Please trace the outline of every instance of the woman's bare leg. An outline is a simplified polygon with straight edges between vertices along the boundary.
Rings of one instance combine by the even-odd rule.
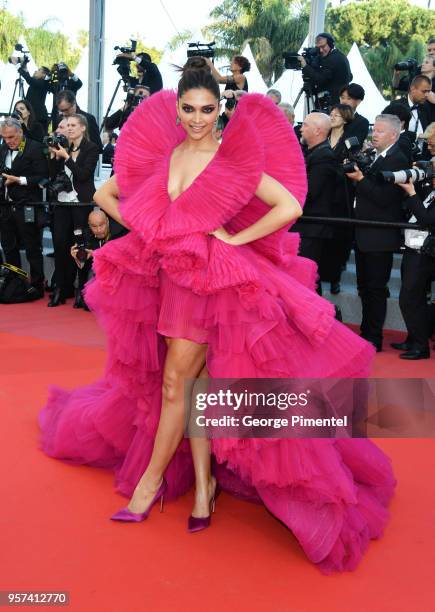
[[[135,513],[145,512],[161,483],[163,474],[178,446],[184,433],[185,425],[184,388],[185,379],[192,379],[197,377],[204,365],[207,345],[197,343],[184,339],[167,339],[168,349],[164,367],[162,391],[162,408],[151,459],[137,486],[128,506],[129,510]]]
[[[211,475],[211,468],[210,445],[208,438],[204,437],[190,437],[190,443],[195,473],[195,499],[192,512],[192,516],[197,517],[205,517],[209,515],[210,511],[210,500],[214,493],[216,483],[214,478]],[[208,378],[208,372],[205,365],[197,378]],[[194,389],[193,395],[196,393]]]

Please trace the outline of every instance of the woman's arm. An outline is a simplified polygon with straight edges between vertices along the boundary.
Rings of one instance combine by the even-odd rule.
[[[123,219],[119,211],[119,190],[115,174],[97,190],[94,195],[94,200],[102,210],[104,210],[108,216],[112,218],[120,224],[128,229],[130,229]]]
[[[212,74],[218,83],[226,84],[228,81],[228,77],[223,76],[218,72],[210,58],[205,58],[205,59],[211,70]]]
[[[283,186],[278,181],[266,174],[263,174],[255,195],[271,208],[263,217],[250,226],[233,235],[228,234],[224,228],[220,228],[211,234],[229,244],[237,246],[246,244],[264,237],[286,226],[292,221],[296,219],[302,215],[302,209],[299,203],[293,195]]]

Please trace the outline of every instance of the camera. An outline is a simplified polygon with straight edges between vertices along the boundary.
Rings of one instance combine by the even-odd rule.
[[[29,55],[29,51],[24,51],[23,45],[22,45],[18,43],[14,46],[16,52],[22,53],[22,57],[17,57],[12,55],[8,58],[8,62],[14,65],[21,65],[21,67],[24,67],[29,63],[30,59]]]
[[[235,97],[231,97],[226,100],[225,107],[228,110],[232,110],[236,108],[238,102],[236,98]]]
[[[11,174],[11,169],[4,165],[5,164],[0,164],[0,188],[2,188],[5,180],[2,174]]]
[[[410,58],[405,61],[399,62],[395,64],[394,69],[398,71],[404,71],[415,72],[417,68],[418,64],[417,60],[413,59],[414,58]]]
[[[201,57],[213,59],[215,56],[215,51],[214,47],[216,43],[214,41],[210,43],[206,43],[194,42],[188,43],[188,47],[187,56],[188,58],[193,57]]]
[[[370,166],[373,162],[376,155],[376,150],[372,148],[364,151],[361,150],[361,146],[357,137],[351,137],[345,140],[345,146],[347,150],[346,159],[342,166],[344,173],[350,173],[355,171],[355,165],[359,168],[363,174],[367,172]]]
[[[145,98],[145,96],[141,94],[135,93],[135,89],[134,87],[127,89],[127,94],[125,102],[128,104],[130,109],[133,109],[137,107]]]
[[[69,76],[69,71],[68,67],[65,63],[61,62],[60,63],[54,64],[52,72],[51,80],[55,83],[59,83],[68,80]]]
[[[377,177],[380,182],[392,183],[396,184],[409,182],[413,183],[418,182],[430,182],[435,175],[433,168],[434,161],[423,161],[417,162],[415,167],[408,169],[394,172],[388,171],[378,172]]]
[[[309,65],[318,65],[318,61],[320,57],[320,50],[316,47],[309,48],[308,47],[303,49],[302,53],[294,52],[285,52],[281,55],[285,61],[285,68],[295,70],[302,70],[301,65],[298,56],[302,56]]]
[[[16,119],[21,122],[22,120],[22,113],[18,110],[14,110],[11,114],[10,116],[15,119]]]
[[[85,240],[84,234],[82,229],[78,228],[73,231],[77,247],[77,252],[76,256],[77,260],[83,263],[87,260],[88,254],[86,250],[87,248],[87,244]]]
[[[58,148],[59,144],[61,147],[66,148],[70,145],[66,136],[62,134],[57,134],[53,133],[55,134],[48,135],[43,138],[43,144],[48,147]]]
[[[117,70],[121,77],[125,83],[129,82],[130,76],[130,58],[126,57],[122,57],[116,56],[112,64],[113,65],[118,65]],[[121,53],[126,53],[130,54],[135,52],[137,47],[137,41],[131,38],[131,47],[125,47],[115,46],[113,50],[117,50]]]
[[[55,178],[50,181],[48,185],[48,189],[49,195],[51,200],[56,199],[60,192],[65,192],[69,193],[73,190],[73,186],[69,177],[65,172],[60,172]]]

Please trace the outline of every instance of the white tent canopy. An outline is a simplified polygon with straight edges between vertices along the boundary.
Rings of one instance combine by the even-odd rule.
[[[374,82],[366,66],[356,43],[354,43],[348,55],[350,65],[353,76],[353,82],[357,83],[363,87],[365,91],[365,97],[358,108],[358,112],[369,120],[370,123],[373,123],[375,118],[383,109],[388,103],[383,97]]]
[[[245,73],[247,79],[249,91],[251,93],[253,92],[265,94],[267,92],[268,88],[263,79],[254,58],[249,42],[242,51],[241,55],[245,57],[250,61],[251,67],[249,72]]]

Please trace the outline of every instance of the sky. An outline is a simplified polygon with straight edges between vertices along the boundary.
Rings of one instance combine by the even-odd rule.
[[[105,35],[108,40],[123,43],[129,38],[138,33],[145,44],[162,50],[169,40],[180,31],[187,30],[198,31],[206,25],[209,20],[208,14],[216,5],[220,4],[219,0],[128,0],[106,0],[106,28]],[[71,3],[57,0],[3,0],[3,6],[13,14],[23,13],[27,26],[37,26],[51,18],[50,29],[62,31],[75,41],[78,30],[88,29],[89,11],[89,0],[75,0]],[[427,7],[427,0],[411,0],[412,4]],[[333,4],[338,4],[339,0],[333,0]]]
[[[209,12],[220,2],[216,0],[127,0],[106,0],[106,27],[105,34],[107,39],[123,44],[129,38],[138,32],[145,44],[161,49],[165,47],[166,43],[176,35],[178,30],[199,30],[207,24]],[[54,18],[50,25],[50,29],[62,31],[75,41],[77,31],[81,29],[88,29],[89,11],[89,0],[74,0],[70,2],[55,0],[3,0],[4,8],[14,14],[22,13],[28,27],[38,26],[47,19]],[[171,22],[163,7],[167,9],[175,27]]]

